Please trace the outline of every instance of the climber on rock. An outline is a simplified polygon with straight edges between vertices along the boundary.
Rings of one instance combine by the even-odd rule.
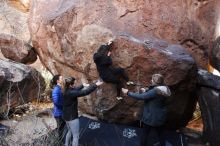
[[[117,100],[119,100],[123,99],[120,94],[121,94],[122,82],[121,78],[125,80],[127,83],[127,85],[133,85],[134,83],[130,81],[129,80],[128,76],[125,73],[124,69],[120,67],[113,67],[113,66],[111,55],[110,46],[112,44],[112,40],[110,40],[107,44],[103,45],[102,44],[94,55],[93,54],[93,59],[95,63],[100,77],[104,82],[109,83],[116,84],[117,92]]]

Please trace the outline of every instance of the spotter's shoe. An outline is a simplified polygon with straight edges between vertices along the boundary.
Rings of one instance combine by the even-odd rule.
[[[131,81],[129,81],[126,83],[128,86],[133,85],[134,87],[135,83]]]
[[[119,101],[123,100],[123,97],[122,97],[119,96],[115,98]]]

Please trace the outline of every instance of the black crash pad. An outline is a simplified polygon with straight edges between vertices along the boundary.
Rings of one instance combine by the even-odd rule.
[[[99,121],[97,121],[84,117],[80,117],[80,137],[79,142],[80,146],[142,146],[141,143],[145,137],[144,133],[142,128],[134,127],[126,126],[128,125],[111,124]],[[174,131],[166,131],[164,132],[164,136],[166,139],[166,146],[187,146],[186,139],[183,135],[178,133]]]

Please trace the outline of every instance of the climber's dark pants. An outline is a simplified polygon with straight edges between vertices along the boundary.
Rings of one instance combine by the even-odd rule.
[[[154,146],[157,142],[158,144],[158,146],[165,146],[165,139],[163,135],[164,127],[162,126],[158,127],[154,127],[144,124],[143,123],[144,133],[144,142],[142,143],[145,143],[141,145],[146,146]]]
[[[109,75],[104,77],[106,78],[102,78],[102,80],[108,83],[111,83],[116,84],[117,92],[117,96],[120,96],[121,90],[121,89],[123,85],[122,81],[119,79],[123,78],[125,81],[129,81],[129,79],[127,75],[126,76],[125,72],[123,68],[111,68],[111,73],[107,74]]]

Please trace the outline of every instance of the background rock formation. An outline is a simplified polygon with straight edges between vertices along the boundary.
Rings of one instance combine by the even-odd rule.
[[[29,41],[30,39],[30,34],[28,28],[27,19],[27,15],[28,17],[27,11],[21,11],[20,7],[25,6],[25,3],[24,5],[20,5],[20,1],[24,1],[25,0],[0,0],[0,27],[1,33],[5,33],[13,35],[20,39],[25,41]],[[28,8],[28,5],[26,5],[26,8]],[[25,1],[27,2],[29,1],[27,0]]]
[[[13,43],[9,41],[8,44],[6,44],[2,45],[7,49],[4,50],[7,55],[12,56],[8,59],[16,59],[13,55],[18,54],[17,58],[18,57],[16,61],[25,59],[23,57],[27,58],[26,53],[28,52],[25,50],[31,46],[22,48],[23,51],[20,50],[23,45],[23,41],[31,45],[31,38],[30,33],[28,29],[27,19],[29,10],[29,0],[0,0],[0,27],[1,33],[9,35],[16,37],[16,42],[20,42],[19,47],[15,49],[15,47],[9,43]],[[38,58],[37,61],[33,64],[30,65],[35,68],[39,71],[41,72],[45,71],[45,67],[43,67],[42,63],[41,63]],[[28,59],[26,59],[25,63],[29,59],[28,63],[32,63],[35,60],[36,56],[31,53],[29,53],[33,55],[29,55]],[[0,50],[0,58],[3,59],[5,58],[1,52]],[[16,51],[18,49],[21,51]],[[1,41],[6,41],[4,40],[0,40]],[[30,57],[33,56],[33,58]],[[12,52],[15,51],[14,53]]]
[[[3,115],[7,114],[9,109],[14,107],[28,102],[38,98],[41,94],[45,87],[45,83],[41,75],[34,69],[25,65],[8,60],[4,60],[0,59],[0,86],[1,90],[0,95],[0,114]]]
[[[0,48],[3,55],[7,58],[21,63],[28,64],[35,62],[37,59],[37,55],[34,51],[34,48],[29,44],[22,40],[20,40],[14,36],[13,35],[5,34],[1,33],[0,36]]]
[[[9,0],[6,2],[10,5],[9,6],[13,7],[18,10],[24,12],[24,13],[29,11],[30,4],[30,0]]]

